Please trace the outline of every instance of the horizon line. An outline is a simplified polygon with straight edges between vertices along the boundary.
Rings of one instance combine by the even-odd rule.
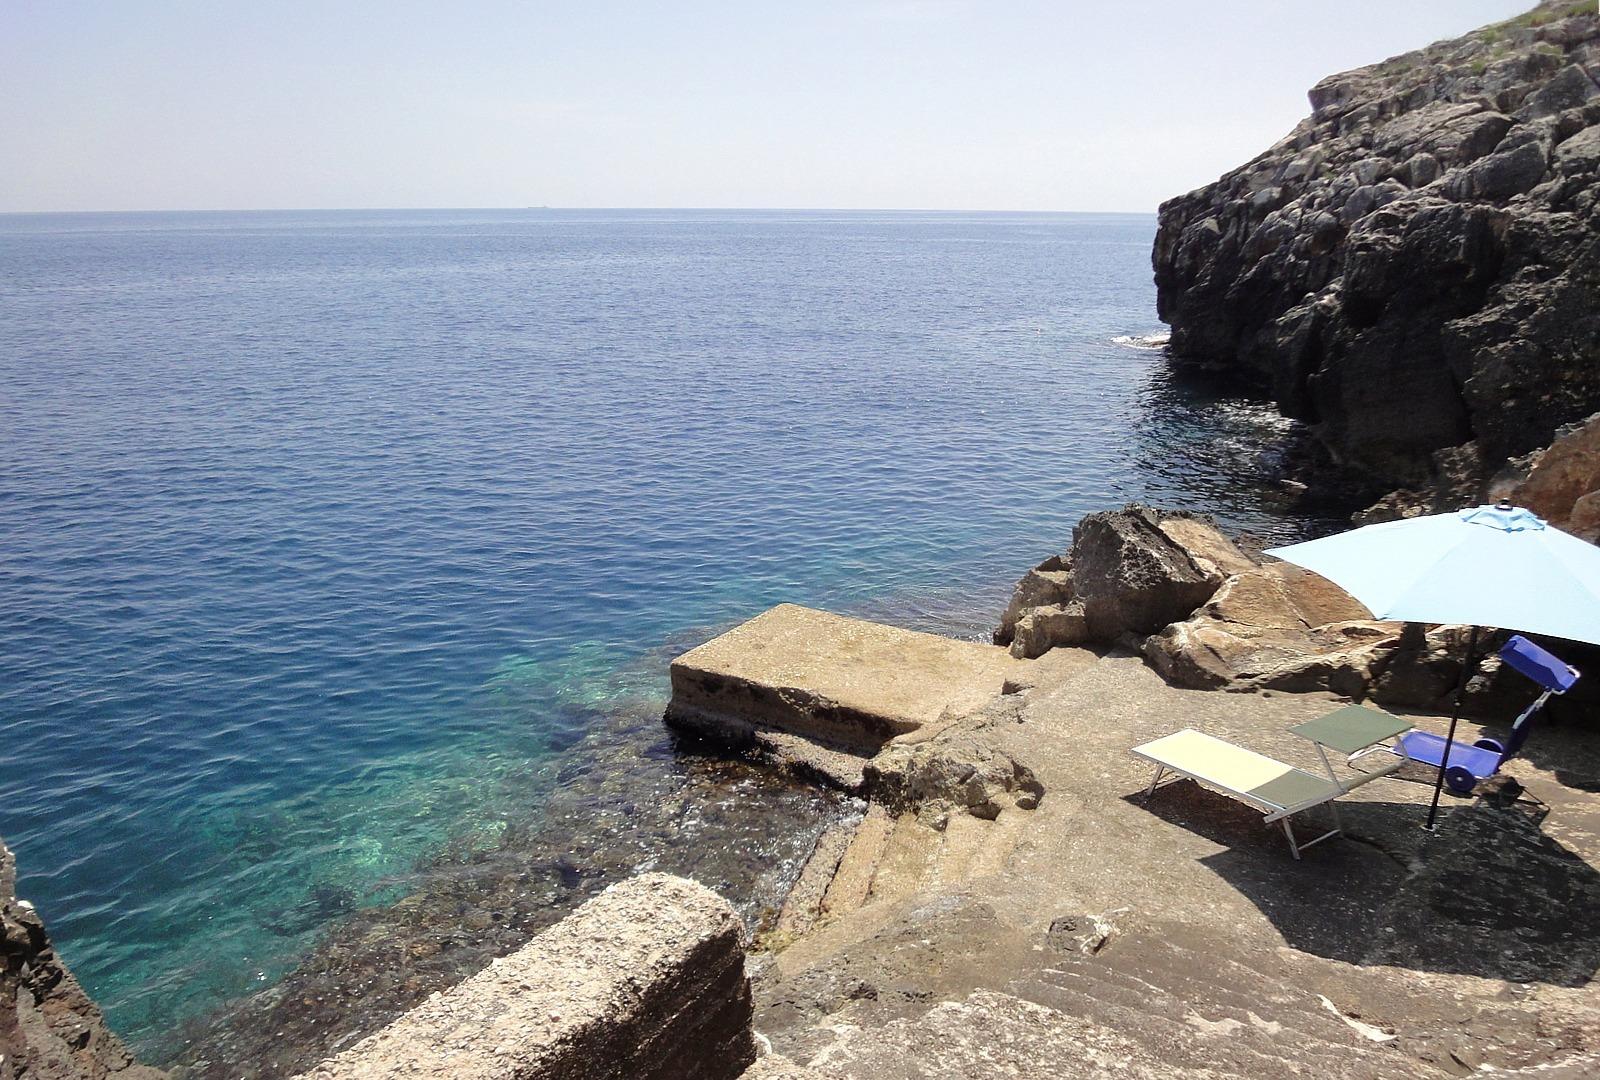
[[[922,214],[1092,214],[1130,216],[1153,216],[1158,211],[1106,210],[932,208],[898,207],[777,207],[659,206],[527,206],[370,206],[171,208],[71,209],[22,209],[0,210],[0,216],[126,214],[202,214],[402,212],[528,212],[710,212],[733,213],[847,213]]]

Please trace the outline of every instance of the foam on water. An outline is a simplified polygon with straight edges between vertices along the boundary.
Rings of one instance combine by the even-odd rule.
[[[496,852],[567,784],[567,753],[621,710],[644,716],[664,702],[662,654],[781,600],[818,604],[976,636],[1023,568],[1062,546],[1082,513],[1135,498],[1216,511],[1230,524],[1286,540],[1301,528],[1274,504],[1261,449],[1277,436],[1268,410],[1183,384],[1154,352],[1112,340],[1151,319],[1150,216],[528,212],[8,216],[0,226],[0,687],[0,830],[18,851],[22,892],[40,905],[69,961],[119,1029],[159,1056],[171,1054],[180,1025],[283,977],[333,927],[419,888],[454,842]]]
[[[1111,340],[1115,344],[1130,348],[1146,350],[1164,350],[1170,342],[1170,333],[1165,331],[1142,334],[1124,334],[1114,336]]]

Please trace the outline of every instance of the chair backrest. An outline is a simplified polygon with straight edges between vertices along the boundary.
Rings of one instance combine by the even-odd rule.
[[[1577,681],[1580,673],[1546,650],[1521,635],[1512,635],[1498,652],[1501,659],[1513,668],[1531,679],[1548,691],[1563,693]]]
[[[1533,718],[1540,708],[1555,692],[1547,689],[1533,702],[1527,707],[1514,723],[1506,740],[1500,759],[1502,764],[1519,752],[1531,731]]]

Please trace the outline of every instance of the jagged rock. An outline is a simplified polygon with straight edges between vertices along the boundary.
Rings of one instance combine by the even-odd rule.
[[[894,744],[866,763],[866,795],[893,813],[912,813],[942,829],[952,811],[962,811],[990,821],[1010,806],[1026,810],[1036,809],[1045,790],[1031,769],[997,748],[985,731],[995,723],[1015,718],[1018,708],[1014,698],[1004,698],[923,743]]]
[[[1053,557],[1024,576],[995,635],[996,644],[1010,644],[1013,655],[1024,658],[1036,657],[1056,646],[1089,643],[1111,644],[1129,636],[1144,636],[1189,615],[1231,575],[1254,565],[1232,542],[1204,518],[1131,505],[1122,510],[1088,514],[1075,529],[1070,553]]]
[[[1210,602],[1186,620],[1147,638],[1142,649],[1148,662],[1172,684],[1195,689],[1274,690],[1295,693],[1325,691],[1390,707],[1449,711],[1467,654],[1469,628],[1372,621],[1365,607],[1327,580],[1286,563],[1271,563],[1229,579]],[[1513,715],[1525,702],[1528,689],[1500,676],[1501,666],[1492,655],[1490,638],[1481,637],[1479,666],[1465,702],[1469,710],[1496,716]]]
[[[1418,494],[1429,510],[1452,509],[1475,494],[1506,461],[1548,445],[1557,429],[1600,410],[1600,175],[1600,17],[1591,6],[1548,0],[1524,17],[1324,80],[1310,91],[1311,114],[1285,140],[1213,184],[1163,204],[1154,254],[1160,316],[1171,325],[1173,356],[1252,378],[1325,446],[1344,481],[1354,475],[1372,496],[1400,486]],[[1333,471],[1307,477],[1331,489]],[[1469,444],[1466,454],[1440,454]]]
[[[994,637],[996,644],[1008,644],[1013,640],[1017,623],[1027,611],[1037,608],[1064,605],[1070,598],[1070,576],[1063,557],[1053,555],[1038,566],[1028,571],[1018,583]]]
[[[1373,700],[1390,706],[1429,709],[1448,709],[1459,682],[1467,648],[1468,628],[1457,626],[1423,627],[1417,624],[1406,624],[1402,633],[1390,646],[1384,663],[1375,674],[1369,690]],[[1498,661],[1491,659],[1480,661],[1479,697],[1498,670]]]
[[[107,1027],[98,1007],[90,1000],[55,951],[42,919],[31,905],[15,896],[15,860],[8,847],[0,840],[0,1080],[161,1080],[166,1074],[138,1064],[121,1041]]]
[[[1408,489],[1402,489],[1385,495],[1367,508],[1352,515],[1353,525],[1360,526],[1412,518],[1429,513],[1433,505],[1433,499],[1430,495]]]
[[[1359,622],[1318,628],[1309,636],[1309,651],[1260,674],[1239,687],[1243,689],[1268,689],[1296,693],[1326,691],[1356,700],[1371,696],[1371,688],[1394,646],[1397,636],[1381,623]]]
[[[1013,655],[1027,659],[1040,657],[1056,646],[1084,643],[1090,640],[1087,616],[1081,602],[1065,604],[1046,604],[1025,610],[1015,624],[1010,646]]]

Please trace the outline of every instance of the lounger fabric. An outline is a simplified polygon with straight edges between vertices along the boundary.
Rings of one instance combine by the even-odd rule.
[[[1480,780],[1494,775],[1502,761],[1502,753],[1462,743],[1458,741],[1450,747],[1449,766],[1465,768]],[[1415,761],[1436,767],[1441,764],[1447,739],[1443,736],[1429,732],[1413,731],[1403,736],[1400,741],[1407,755]]]
[[[1154,763],[1278,810],[1291,810],[1329,801],[1343,792],[1329,780],[1195,730],[1186,729],[1133,748],[1134,753]]]
[[[1521,635],[1513,635],[1499,651],[1499,656],[1512,667],[1545,689],[1561,693],[1569,690],[1579,677],[1578,671],[1555,656]]]

